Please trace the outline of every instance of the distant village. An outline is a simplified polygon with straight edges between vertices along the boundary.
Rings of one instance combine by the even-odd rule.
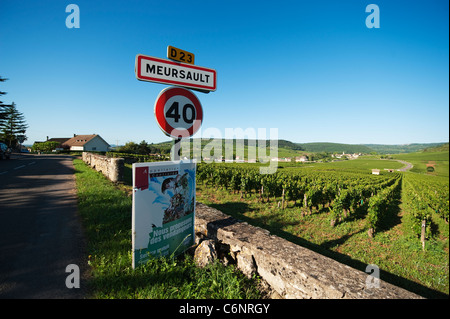
[[[317,162],[315,161],[311,161],[307,155],[301,155],[303,156],[291,157],[274,157],[270,158],[270,161],[279,162],[294,162],[299,163]],[[245,162],[252,163],[256,163],[256,159],[252,159],[246,160],[237,155],[235,159],[226,159],[222,156],[220,159],[216,159],[208,157],[203,157],[204,162],[205,161],[228,162],[234,162],[241,163]],[[351,160],[356,159],[363,154],[361,153],[347,154],[346,155],[344,151],[342,154],[331,154],[331,157],[337,160],[344,160],[346,159]]]
[[[73,137],[57,138],[48,138],[44,141],[36,141],[32,148],[28,148],[28,151],[44,151],[44,146],[48,146],[52,150],[46,149],[46,151],[56,152],[61,151],[82,151],[105,152],[111,151],[113,149],[99,134],[82,135],[74,134]],[[317,162],[317,160],[313,160],[307,155],[300,155],[302,156],[290,157],[271,157],[269,161],[276,162],[290,162],[302,163]],[[251,163],[256,163],[257,159],[246,159],[236,156],[232,159],[226,159],[223,155],[219,158],[209,157],[202,157],[204,161],[244,163],[244,162]],[[329,154],[329,160],[331,156],[332,161],[345,160],[353,160],[363,155],[362,153],[354,153],[352,154],[343,152],[339,153]],[[157,154],[145,154],[148,155],[159,155]]]
[[[286,162],[293,162],[291,161],[300,162],[308,162],[310,161],[308,157],[309,156],[304,155],[303,156],[295,157],[294,159],[290,157],[280,158],[272,158],[271,161]],[[331,157],[337,159],[347,159],[349,160],[356,159],[363,154],[360,153],[356,154],[357,153],[351,154],[345,154],[345,152],[341,153],[343,154],[332,154]]]

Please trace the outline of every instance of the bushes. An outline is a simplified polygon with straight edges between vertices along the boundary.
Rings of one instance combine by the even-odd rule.
[[[61,145],[59,144],[61,143],[54,141],[48,141],[44,142],[35,142],[32,147],[32,151],[35,152],[43,152],[48,153],[46,152],[51,152]]]
[[[394,184],[383,189],[369,199],[368,208],[367,220],[369,228],[368,234],[371,238],[374,233],[381,223],[392,206],[396,204],[396,201],[400,198],[401,194],[402,178],[399,176]]]
[[[106,155],[107,157],[120,158],[124,158],[127,163],[142,162],[148,162],[161,161],[168,160],[168,157],[167,157],[163,155],[146,155],[127,153],[111,152],[107,152]]]

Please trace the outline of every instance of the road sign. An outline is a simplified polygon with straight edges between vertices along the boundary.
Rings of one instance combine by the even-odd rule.
[[[167,135],[174,138],[183,138],[192,136],[197,132],[201,125],[203,118],[203,113],[201,104],[197,97],[189,90],[179,87],[170,87],[161,91],[156,100],[154,108],[155,117],[158,124],[162,131]]]
[[[194,89],[209,91],[216,91],[216,70],[198,66],[186,64],[139,54],[136,56],[135,69],[136,76],[138,80],[181,86]]]
[[[168,45],[167,50],[167,57],[170,59],[181,62],[192,64],[194,64],[194,54]]]
[[[192,161],[169,161],[146,163],[135,163],[132,170],[133,178],[132,221],[132,261],[133,268],[146,263],[151,256],[158,257],[162,256],[177,255],[183,252],[194,244],[195,236],[194,227],[195,223],[196,183],[196,163]]]

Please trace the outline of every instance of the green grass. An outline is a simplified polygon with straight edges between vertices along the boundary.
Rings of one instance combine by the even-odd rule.
[[[434,175],[449,178],[449,151],[443,151],[441,152],[424,152],[404,154],[400,154],[392,155],[393,158],[403,160],[412,163],[414,166],[411,171],[416,173]],[[427,169],[426,164],[430,161],[435,162],[435,172],[431,173],[427,173]]]
[[[132,268],[131,225],[131,217],[132,199],[121,190],[116,188],[100,173],[93,170],[77,158],[74,162],[77,190],[79,212],[82,218],[88,242],[89,264],[91,268],[91,277],[88,284],[90,293],[89,298],[99,298],[103,299],[116,298],[126,299],[131,298],[212,298],[227,299],[260,298],[256,279],[249,280],[233,266],[224,267],[219,261],[204,268],[197,268],[191,255],[185,254],[178,258],[170,257],[150,259],[148,263],[134,270]]]

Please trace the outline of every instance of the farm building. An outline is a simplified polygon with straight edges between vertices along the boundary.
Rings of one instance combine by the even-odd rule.
[[[380,175],[380,169],[372,169],[372,174],[375,175]]]
[[[295,160],[297,162],[306,162],[308,161],[308,157],[306,156],[299,156],[301,157],[296,157]]]
[[[96,134],[90,135],[75,135],[62,144],[63,147],[68,148],[73,151],[98,151],[105,152],[109,150],[110,146],[103,138]]]

